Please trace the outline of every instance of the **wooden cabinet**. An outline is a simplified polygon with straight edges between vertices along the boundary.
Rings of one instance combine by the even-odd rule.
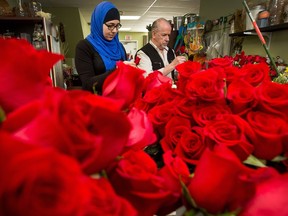
[[[60,43],[58,38],[57,29],[52,23],[44,18],[38,17],[0,17],[0,36],[5,37],[25,38],[37,49],[45,49],[51,52],[56,53],[60,53]],[[64,88],[62,64],[60,61],[55,64],[51,70],[50,74],[53,84],[53,86],[58,87]],[[42,37],[39,40],[33,40],[33,32],[34,34],[34,39],[35,39],[35,28],[39,28],[39,37]]]

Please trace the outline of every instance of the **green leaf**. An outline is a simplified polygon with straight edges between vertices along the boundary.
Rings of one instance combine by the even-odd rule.
[[[288,159],[287,157],[281,156],[277,156],[273,159],[271,160],[274,162],[280,162]]]
[[[251,155],[243,162],[246,164],[252,165],[258,167],[266,167],[266,165],[259,159],[252,155]]]
[[[6,119],[5,112],[0,105],[0,123],[4,121]]]

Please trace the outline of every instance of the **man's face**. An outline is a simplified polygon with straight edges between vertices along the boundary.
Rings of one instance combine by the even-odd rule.
[[[160,24],[159,22],[158,28],[153,32],[152,33],[152,40],[155,45],[161,50],[165,48],[168,44],[169,42],[169,37],[171,33],[171,25],[169,23],[165,22],[161,22]]]

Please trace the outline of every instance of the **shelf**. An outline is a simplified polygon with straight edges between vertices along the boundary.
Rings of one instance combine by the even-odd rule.
[[[287,30],[288,28],[288,23],[282,23],[282,24],[270,26],[265,27],[261,28],[260,29],[261,32],[271,32],[283,30]],[[231,36],[244,36],[255,35],[256,33],[257,32],[253,29],[249,30],[247,30],[242,32],[238,32],[230,34],[228,35]]]
[[[17,16],[19,17],[15,16],[14,17],[12,16],[10,17],[0,16],[0,22],[1,20],[5,21],[9,20],[10,21],[40,21],[44,18],[40,17],[25,17]]]

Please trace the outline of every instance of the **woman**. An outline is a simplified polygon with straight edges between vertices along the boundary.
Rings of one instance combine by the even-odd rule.
[[[75,63],[77,71],[81,80],[83,89],[101,94],[103,83],[107,76],[112,73],[116,66],[116,62],[120,60],[125,61],[126,59],[126,52],[118,37],[118,31],[121,27],[120,20],[120,15],[118,10],[111,2],[104,1],[97,5],[93,12],[91,19],[91,33],[83,40],[82,40],[77,44],[76,49]]]

